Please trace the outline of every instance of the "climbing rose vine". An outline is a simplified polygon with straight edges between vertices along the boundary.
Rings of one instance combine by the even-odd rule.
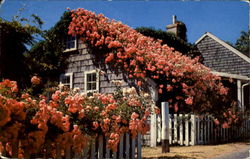
[[[21,158],[25,158],[25,155],[39,154],[44,154],[46,149],[47,156],[55,158],[56,152],[56,145],[60,145],[63,152],[65,151],[67,146],[71,147],[74,152],[80,152],[100,135],[104,135],[107,140],[107,145],[111,150],[116,151],[121,135],[128,132],[134,137],[139,133],[144,134],[149,130],[147,119],[151,112],[152,103],[149,95],[145,93],[138,95],[135,88],[123,88],[117,87],[117,91],[112,94],[104,94],[94,93],[91,97],[76,90],[69,91],[57,90],[51,95],[50,100],[41,95],[38,97],[33,97],[27,93],[19,92],[15,81],[5,80],[0,83],[0,153],[4,150],[8,151],[9,156]],[[41,80],[37,77],[33,77],[32,84],[39,84]]]
[[[83,42],[87,43],[89,47],[102,52],[105,57],[105,63],[108,64],[109,68],[118,68],[127,74],[128,78],[136,80],[139,87],[146,85],[145,79],[150,78],[157,82],[158,86],[158,90],[160,94],[168,94],[165,100],[167,100],[176,111],[178,111],[178,105],[182,104],[193,106],[200,101],[207,97],[207,91],[213,92],[212,96],[216,96],[217,99],[220,96],[226,95],[228,90],[224,88],[220,80],[220,78],[212,74],[208,68],[198,62],[198,58],[192,59],[186,56],[183,56],[181,53],[166,45],[162,45],[160,40],[155,40],[149,37],[144,36],[128,26],[114,20],[110,20],[101,14],[96,15],[95,13],[84,9],[78,9],[76,10],[71,10],[72,16],[72,20],[70,24],[68,33],[73,36],[78,36]],[[199,105],[200,109],[202,106],[207,107],[211,106],[211,103],[207,102],[202,102],[206,104]],[[170,92],[175,92],[173,97]]]

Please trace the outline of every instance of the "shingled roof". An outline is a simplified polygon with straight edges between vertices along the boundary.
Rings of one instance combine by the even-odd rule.
[[[214,73],[219,75],[221,76],[235,78],[246,80],[250,80],[250,58],[245,55],[228,44],[214,35],[208,32],[207,32],[197,40],[195,44],[203,56],[204,60],[204,64],[211,69]]]

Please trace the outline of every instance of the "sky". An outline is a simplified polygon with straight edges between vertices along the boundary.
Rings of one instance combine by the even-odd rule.
[[[247,2],[239,1],[197,1],[188,1],[184,0],[180,1],[160,0],[142,0],[138,1],[132,0],[109,0],[105,1],[89,0],[11,0],[5,0],[0,9],[0,17],[9,20],[16,14],[20,8],[25,8],[21,16],[28,17],[32,14],[38,15],[45,23],[42,29],[48,29],[56,23],[68,6],[70,9],[83,8],[98,13],[102,13],[107,17],[121,22],[133,28],[140,27],[152,27],[156,29],[166,30],[166,25],[171,24],[173,15],[177,15],[177,19],[185,23],[187,28],[187,34],[188,42],[193,43],[201,37],[205,32],[209,32],[215,35],[222,40],[234,43],[239,36],[241,31],[247,31],[249,27],[249,5]]]

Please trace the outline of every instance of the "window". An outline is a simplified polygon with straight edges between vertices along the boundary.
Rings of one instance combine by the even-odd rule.
[[[84,82],[85,92],[98,92],[99,90],[99,75],[98,71],[94,70],[92,71],[86,71],[84,74],[84,78],[85,78]]]
[[[69,88],[72,89],[73,87],[73,73],[65,73],[67,74],[62,74],[60,77],[60,85],[64,85],[64,86]]]
[[[77,49],[77,40],[76,36],[67,36],[64,40],[64,44],[65,48],[64,52],[73,51]]]

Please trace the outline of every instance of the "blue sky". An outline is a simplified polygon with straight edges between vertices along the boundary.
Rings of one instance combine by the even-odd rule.
[[[210,32],[220,38],[220,39],[234,43],[239,36],[242,30],[247,31],[249,24],[249,4],[241,1],[205,1],[201,2],[193,1],[164,1],[160,0],[152,1],[98,1],[74,0],[70,1],[64,0],[59,1],[51,0],[39,0],[41,1],[33,0],[5,0],[0,9],[0,16],[5,19],[11,19],[11,17],[17,14],[18,9],[24,7],[23,16],[26,17],[34,13],[41,17],[44,22],[43,29],[48,29],[54,25],[60,18],[60,17],[67,7],[72,9],[83,8],[99,13],[103,13],[106,17],[120,21],[134,28],[142,26],[165,30],[166,25],[172,23],[172,15],[177,15],[177,20],[183,21],[187,27],[187,31],[188,41],[193,43],[206,32]]]

